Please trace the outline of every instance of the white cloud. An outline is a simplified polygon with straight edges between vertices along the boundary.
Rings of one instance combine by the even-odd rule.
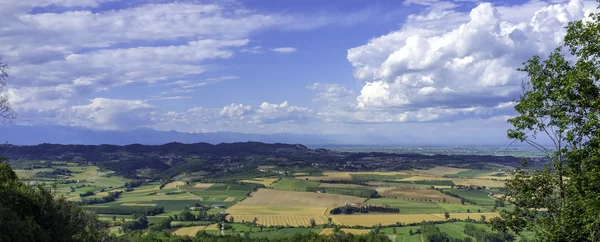
[[[572,0],[572,2],[547,6],[534,3],[508,7],[495,7],[489,3],[480,4],[468,13],[457,12],[451,4],[446,7],[430,7],[427,12],[410,16],[401,29],[371,40],[365,45],[350,49],[348,53],[348,59],[354,68],[354,76],[365,83],[356,100],[356,111],[347,114],[358,120],[369,122],[403,122],[465,119],[474,116],[506,115],[514,105],[509,102],[520,95],[520,86],[523,75],[516,71],[523,61],[536,54],[545,55],[558,46],[565,33],[564,27],[568,22],[582,19],[588,13],[594,10],[594,3]],[[420,2],[427,5],[431,2]],[[512,18],[517,12],[519,16]]]
[[[60,114],[61,122],[68,125],[79,126],[95,129],[111,130],[130,129],[141,127],[146,127],[154,124],[150,115],[157,108],[141,100],[129,100],[98,98],[93,98],[88,105],[80,105],[61,110]]]
[[[297,48],[289,47],[278,47],[280,48],[275,48],[271,49],[272,51],[280,53],[287,54],[292,53],[297,51]]]

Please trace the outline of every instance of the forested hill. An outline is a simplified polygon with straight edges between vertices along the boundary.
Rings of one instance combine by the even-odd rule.
[[[279,143],[269,144],[257,142],[241,142],[239,143],[224,143],[215,145],[207,143],[195,143],[191,144],[175,143],[169,143],[161,145],[145,145],[135,144],[122,146],[114,145],[75,145],[43,144],[31,146],[25,146],[5,145],[1,151],[0,155],[8,158],[11,165],[26,168],[36,165],[41,161],[68,161],[82,163],[93,163],[105,168],[118,171],[123,174],[133,173],[137,170],[149,168],[160,174],[176,175],[182,172],[193,172],[199,170],[205,171],[211,167],[221,170],[225,168],[231,172],[247,170],[263,165],[286,167],[314,167],[347,171],[370,170],[401,170],[427,168],[439,165],[465,167],[478,169],[489,164],[497,164],[503,166],[520,166],[521,158],[509,156],[449,155],[395,154],[375,152],[363,153],[354,153],[328,150],[324,149],[312,149],[300,144],[285,144]]]
[[[298,144],[280,144],[282,143],[269,144],[258,142],[223,143],[214,145],[207,143],[199,143],[187,144],[174,142],[161,145],[148,145],[134,144],[122,146],[116,145],[72,145],[50,144],[43,144],[28,146],[5,145],[1,152],[6,157],[15,159],[22,158],[29,158],[33,159],[40,158],[50,159],[57,156],[78,156],[90,161],[101,161],[106,159],[105,154],[124,154],[136,156],[145,156],[152,155],[165,156],[169,155],[174,156],[191,156],[195,155],[232,156],[263,155],[269,155],[286,154],[290,155],[311,152],[306,146]]]

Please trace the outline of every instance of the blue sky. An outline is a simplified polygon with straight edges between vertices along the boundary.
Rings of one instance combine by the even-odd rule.
[[[534,55],[546,55],[560,43],[567,22],[581,19],[597,5],[591,1],[504,1],[500,2],[417,0],[395,1],[338,0],[326,1],[314,0],[292,1],[269,0],[179,1],[153,0],[126,1],[110,0],[24,0],[3,2],[0,11],[0,57],[11,66],[8,87],[4,91],[19,114],[16,124],[78,126],[91,129],[124,130],[147,128],[185,132],[210,132],[223,131],[257,133],[334,134],[380,135],[396,138],[419,137],[431,140],[459,140],[472,142],[504,139],[507,119],[514,115],[513,109],[523,75],[516,70],[524,60]]]

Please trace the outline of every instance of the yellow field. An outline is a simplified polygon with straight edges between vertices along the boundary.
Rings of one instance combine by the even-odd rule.
[[[237,205],[244,206],[299,206],[322,207],[331,207],[344,205],[347,203],[362,202],[366,199],[364,198],[349,196],[329,194],[323,194],[308,192],[303,192],[285,191],[269,189],[260,189],[256,192],[251,193],[249,197]]]
[[[153,207],[157,205],[155,204],[149,204],[133,203],[122,203],[121,206],[151,206]]]
[[[455,174],[459,172],[468,170],[469,169],[464,169],[449,167],[440,166],[436,166],[436,167],[426,170],[413,170],[414,172],[433,176],[437,176],[441,177],[446,174]]]
[[[253,221],[254,218],[257,218],[257,223],[268,226],[277,225],[285,226],[289,225],[294,226],[310,226],[310,220],[313,219],[315,220],[316,224],[324,224],[328,222],[326,217],[323,215],[233,215],[235,221]]]
[[[176,182],[171,182],[166,184],[163,189],[165,189],[176,188],[176,187],[185,185],[185,182],[179,181],[174,181]]]
[[[309,175],[309,173],[301,172],[297,173],[292,174],[295,176],[305,176]]]
[[[214,184],[206,183],[197,183],[193,186],[196,188],[200,188],[197,190],[205,190],[213,185]]]
[[[231,202],[235,200],[237,198],[235,197],[226,197],[228,198],[224,199],[224,202]]]
[[[396,197],[404,198],[408,198],[420,200],[422,199],[436,201],[434,202],[439,202],[445,199],[449,203],[460,203],[460,199],[454,197],[448,196],[437,191],[429,189],[419,189],[397,188],[384,188],[382,189],[377,189],[378,193],[379,191],[383,197],[390,198],[398,198]]]
[[[215,224],[211,224],[213,225],[201,226],[197,226],[185,227],[178,229],[173,233],[180,236],[187,236],[194,237],[199,231],[208,230],[217,230],[217,225]]]
[[[327,181],[330,180],[352,180],[352,178],[348,172],[325,172],[324,171],[323,176],[308,176],[298,177],[298,179],[319,180]]]
[[[328,207],[321,207],[299,206],[246,206],[237,204],[226,211],[234,216],[241,215],[321,215],[325,213]]]
[[[274,182],[278,180],[278,178],[253,178],[255,179],[247,180],[241,180],[241,182],[255,183],[262,184],[266,186],[268,186],[272,184]]]
[[[340,230],[345,233],[349,233],[358,235],[361,234],[367,234],[372,230],[364,229],[348,229],[344,228]],[[333,229],[331,228],[325,228],[327,229],[323,229],[320,233],[322,235],[329,235],[333,234]]]
[[[496,180],[478,179],[476,178],[470,179],[463,179],[453,178],[452,181],[457,185],[476,185],[490,187],[502,187],[506,186],[504,181]]]

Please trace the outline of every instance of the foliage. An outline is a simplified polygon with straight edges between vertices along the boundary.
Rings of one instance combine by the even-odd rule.
[[[498,242],[515,241],[514,236],[508,233],[500,233],[502,232],[492,233],[487,231],[483,228],[479,228],[471,224],[466,224],[464,227],[464,233],[467,235],[472,237],[476,239],[476,241],[487,242]]]
[[[391,208],[379,206],[374,206],[370,205],[358,207],[355,207],[348,205],[344,206],[340,206],[330,210],[330,214],[343,214],[364,213],[368,213],[372,212],[381,213],[399,213],[401,209],[397,208]]]
[[[87,195],[81,196],[82,194],[79,196],[82,197],[81,201],[75,203],[78,205],[90,205],[95,204],[112,202],[116,200],[122,193],[122,191],[115,191],[113,192],[108,192],[108,195],[100,198],[95,197],[93,198],[84,198],[87,196],[91,196]],[[94,193],[90,191],[89,191],[85,193],[87,194],[91,192],[91,195],[93,195],[94,195]]]
[[[125,207],[84,207],[85,210],[93,212],[100,214],[108,214],[129,215],[140,215],[153,216],[164,212],[164,208],[162,207],[135,206],[127,206]]]
[[[17,176],[6,163],[0,162],[0,208],[0,241],[107,241],[111,239],[106,230],[107,225],[101,222],[92,214],[84,212],[72,202],[67,201],[64,197],[54,198],[52,192],[40,185],[29,187],[17,180]]]
[[[530,78],[523,85],[524,92],[515,108],[519,115],[509,120],[513,127],[508,132],[508,137],[531,145],[545,152],[551,162],[548,166],[540,170],[516,169],[512,178],[506,185],[506,195],[504,199],[514,205],[514,210],[501,212],[501,218],[492,220],[494,229],[502,231],[512,230],[517,233],[530,228],[539,241],[600,241],[600,235],[600,168],[600,88],[597,83],[600,78],[600,15],[596,13],[589,16],[589,20],[572,22],[568,26],[563,45],[557,49],[544,61],[537,55],[528,60],[520,70],[526,73]],[[552,143],[554,147],[550,150],[535,142],[539,135],[546,136]]]
[[[178,242],[198,242],[202,241],[225,242],[289,242],[302,241],[325,242],[335,241],[338,242],[356,242],[360,241],[379,242],[386,242],[391,240],[386,236],[373,233],[358,235],[348,234],[341,232],[331,235],[321,235],[313,233],[301,234],[299,233],[289,237],[257,238],[244,237],[238,234],[236,235],[228,235],[222,236],[209,234],[203,231],[198,233],[194,238],[177,236],[166,232],[152,232],[144,233],[141,231],[136,231],[119,237],[119,241],[137,241]]]

